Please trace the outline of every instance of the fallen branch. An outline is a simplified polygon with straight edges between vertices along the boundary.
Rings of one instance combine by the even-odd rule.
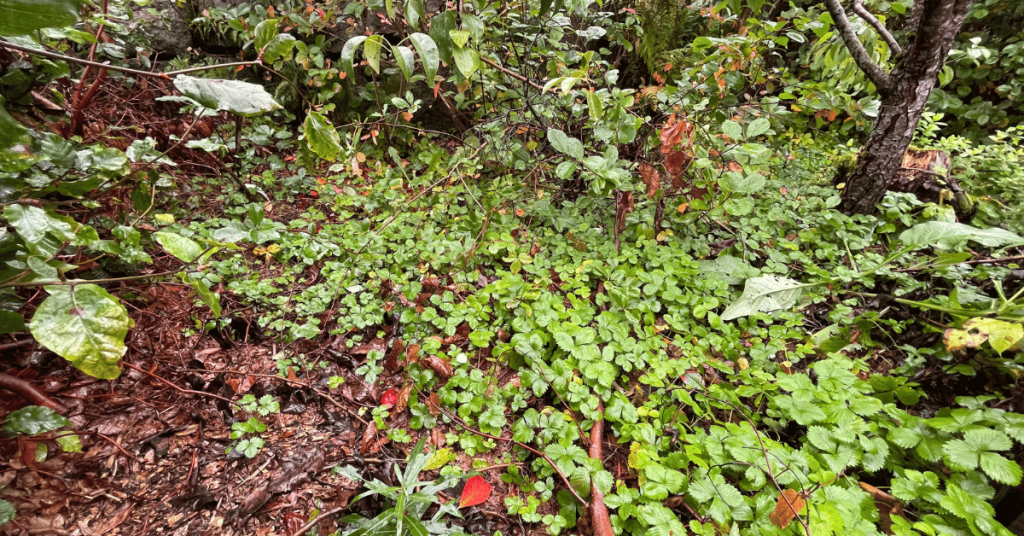
[[[261,61],[236,62],[204,66],[168,72],[157,72],[145,71],[112,65],[108,63],[103,63],[81,59],[75,57],[0,41],[0,48],[5,48],[29,54],[51,58],[109,70],[150,77],[169,79],[171,76],[225,67],[251,66],[262,65]]]
[[[604,500],[604,495],[592,478],[590,510],[593,524],[594,536],[615,536],[611,525],[609,513]],[[599,398],[597,410],[602,416],[596,419],[591,430],[589,457],[602,463],[603,423],[603,404]]]
[[[0,388],[8,390],[20,395],[34,405],[47,407],[61,413],[65,412],[66,408],[37,389],[30,383],[26,381],[7,374],[0,373]]]

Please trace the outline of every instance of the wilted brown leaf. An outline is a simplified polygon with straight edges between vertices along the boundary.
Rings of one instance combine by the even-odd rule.
[[[358,345],[350,349],[350,353],[356,355],[365,355],[369,353],[369,351],[374,350],[383,353],[387,351],[386,342],[384,339],[375,339],[367,343]]]
[[[785,489],[779,497],[774,511],[770,514],[769,518],[772,524],[782,529],[787,528],[788,524],[796,517],[804,505],[804,499],[800,493],[795,490],[789,489]]]
[[[419,364],[435,372],[439,376],[446,379],[451,377],[453,374],[453,369],[451,363],[436,356],[432,355],[421,359]]]
[[[393,372],[401,368],[401,359],[405,353],[405,346],[401,339],[395,338],[393,341],[391,349],[383,365],[385,369]]]
[[[616,202],[616,226],[617,232],[621,233],[625,230],[626,222],[625,224],[626,217],[634,208],[634,200],[631,192],[619,190],[616,190],[615,194]]]
[[[419,356],[420,346],[417,344],[410,344],[406,349],[406,360],[410,363],[417,363],[419,360]]]
[[[646,186],[646,194],[648,198],[653,198],[657,191],[661,188],[660,175],[658,171],[649,162],[640,162],[638,169],[642,181]]]
[[[436,392],[431,392],[428,397],[427,402],[428,408],[432,416],[437,417],[440,412],[441,404],[439,396]]]
[[[397,399],[392,414],[396,414],[400,413],[406,409],[413,385],[411,383],[398,391]]]

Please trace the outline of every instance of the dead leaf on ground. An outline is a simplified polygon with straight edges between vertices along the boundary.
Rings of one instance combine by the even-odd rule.
[[[435,372],[439,376],[445,379],[451,378],[453,374],[453,368],[450,362],[433,355],[420,359],[420,364],[425,367]]]
[[[782,529],[787,528],[788,524],[798,515],[799,511],[803,509],[804,503],[804,499],[799,491],[791,489],[786,489],[779,497],[774,511],[770,514],[769,518],[772,524]]]

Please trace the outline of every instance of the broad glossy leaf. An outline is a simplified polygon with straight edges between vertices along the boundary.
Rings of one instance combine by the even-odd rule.
[[[916,225],[900,234],[900,240],[904,243],[909,245],[928,246],[962,240],[973,241],[988,247],[999,247],[1014,244],[1024,243],[1024,238],[1009,231],[999,228],[979,229],[963,223],[932,221]]]
[[[0,35],[9,36],[26,35],[40,28],[63,27],[74,25],[78,20],[78,15],[80,4],[79,0],[0,0]]]
[[[758,192],[764,187],[765,179],[762,175],[756,173],[744,176],[743,174],[736,172],[725,172],[719,181],[720,186],[727,191],[743,194],[750,194]]]
[[[174,81],[175,87],[185,95],[200,103],[204,107],[216,110],[224,110],[239,115],[251,117],[282,108],[265,89],[260,85],[234,80],[208,79],[191,77],[186,75],[178,75]]]
[[[489,498],[492,491],[492,486],[487,482],[479,474],[470,478],[467,482],[460,497],[459,508],[478,505],[484,502]]]
[[[468,42],[470,37],[470,32],[466,30],[450,30],[449,34],[453,41],[456,46],[460,48],[465,46]]]
[[[752,139],[765,133],[770,129],[770,122],[765,118],[757,118],[748,125],[746,135],[747,139]]]
[[[772,275],[746,279],[743,295],[722,313],[721,319],[726,321],[750,315],[759,312],[771,312],[789,308],[795,305],[801,294],[802,289],[813,285],[801,283],[791,279]]]
[[[21,433],[34,436],[64,427],[71,426],[71,422],[51,408],[40,406],[29,406],[10,413],[5,419],[2,426],[3,430],[16,433]]]
[[[38,207],[15,204],[7,206],[4,210],[3,217],[17,230],[30,254],[46,258],[52,257],[67,241],[77,245],[88,245],[98,240],[98,235],[92,227],[80,224],[69,217],[55,214]]]
[[[420,22],[425,16],[424,0],[406,0],[404,7],[404,13],[406,20],[410,27],[417,30],[420,29]]]
[[[363,55],[368,65],[372,68],[375,73],[380,73],[380,63],[381,51],[383,43],[383,36],[376,34],[368,37],[364,43]]]
[[[449,64],[453,63],[452,51],[456,47],[449,33],[452,30],[456,29],[456,15],[454,10],[448,10],[431,18],[430,23],[429,36],[437,49],[439,54],[439,58]]]
[[[367,40],[367,36],[355,36],[348,40],[343,47],[340,58],[341,67],[347,75],[350,80],[354,80],[355,75],[354,70],[354,56],[360,45],[361,45]]]
[[[477,70],[477,53],[474,49],[460,47],[453,50],[453,55],[455,63],[462,75],[468,78]]]
[[[304,125],[304,132],[308,146],[312,151],[325,160],[332,161],[338,157],[341,149],[340,140],[340,136],[324,115],[318,112],[310,112],[307,116]]]
[[[134,321],[129,317],[125,308],[116,298],[95,284],[84,283],[73,286],[47,286],[46,291],[50,294],[35,312],[29,326],[32,334],[39,343],[68,360],[77,368],[99,379],[116,379],[121,372],[118,362],[126,351],[124,340],[129,328],[134,327]]]
[[[409,47],[401,46],[392,46],[393,53],[395,57],[396,61],[406,80],[407,81],[411,79],[414,67],[415,57],[413,51]]]
[[[199,244],[188,238],[175,233],[167,232],[156,232],[154,236],[160,245],[171,254],[183,262],[190,263],[198,257],[203,252],[203,248]]]
[[[432,37],[422,33],[413,33],[409,37],[418,53],[424,68],[428,84],[433,84],[435,75],[439,65],[441,56],[437,45]]]
[[[278,19],[265,19],[256,26],[255,32],[255,47],[257,51],[263,50],[273,39],[279,35],[278,23]]]
[[[296,43],[296,38],[289,34],[280,34],[268,43],[263,49],[263,60],[268,63],[273,63],[281,58],[287,59],[291,58],[293,49]]]
[[[741,126],[735,122],[730,120],[724,122],[722,125],[722,131],[734,142],[741,141],[743,136]]]
[[[550,129],[547,133],[547,139],[556,150],[577,160],[582,160],[584,155],[582,143],[577,139],[570,137],[560,130],[554,129]]]

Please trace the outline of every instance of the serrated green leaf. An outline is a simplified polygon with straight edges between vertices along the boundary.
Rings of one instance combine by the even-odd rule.
[[[120,374],[119,361],[126,351],[124,340],[129,328],[134,327],[134,321],[128,316],[125,308],[117,299],[95,284],[80,284],[73,286],[47,286],[46,291],[50,294],[35,312],[29,327],[36,340],[47,348],[68,360],[76,367],[88,374],[101,379],[116,379]]]
[[[980,455],[980,465],[985,474],[994,480],[1000,483],[1012,486],[1016,486],[1021,482],[1022,474],[1022,470],[1019,464],[1000,455],[994,452],[987,452]]]

